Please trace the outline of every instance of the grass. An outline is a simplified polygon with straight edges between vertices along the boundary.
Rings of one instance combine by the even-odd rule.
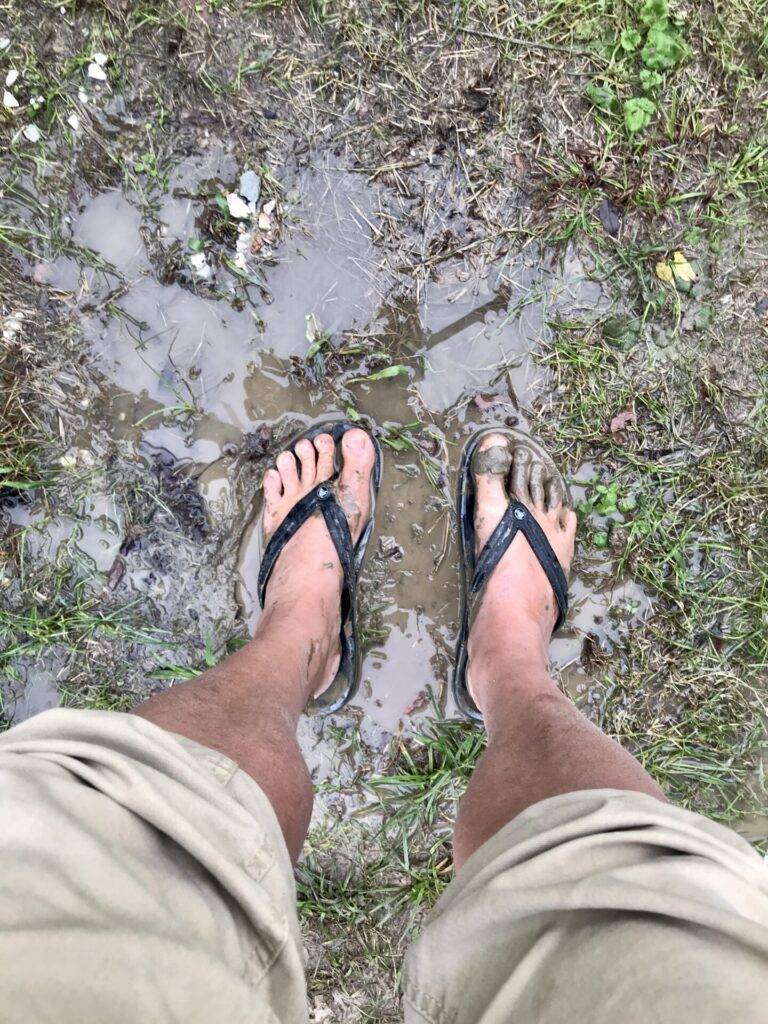
[[[39,419],[40,381],[28,371],[25,348],[21,341],[16,341],[16,334],[23,329],[23,313],[6,318],[5,325],[6,340],[0,344],[0,456],[0,497],[8,497],[40,486],[45,476],[50,476],[50,469],[44,469],[41,457],[44,446],[45,428]]]
[[[768,293],[764,254],[768,191],[765,76],[767,45],[765,0],[661,8],[615,0],[528,0],[522,9],[486,0],[447,5],[413,0],[319,0],[183,5],[165,0],[85,5],[41,3],[38,18],[5,4],[12,46],[0,58],[0,70],[19,69],[18,112],[0,111],[2,201],[0,236],[11,255],[0,267],[0,511],[23,508],[87,524],[84,499],[99,487],[114,499],[133,564],[150,581],[132,605],[67,548],[50,564],[10,530],[0,544],[0,665],[8,676],[46,662],[62,672],[59,695],[67,706],[123,709],[154,686],[190,678],[217,661],[236,628],[228,581],[233,562],[226,521],[201,547],[186,546],[184,494],[96,415],[87,420],[99,462],[89,479],[66,455],[102,385],[76,322],[83,312],[33,283],[36,264],[66,257],[115,284],[99,315],[117,315],[125,280],[95,253],[72,242],[64,217],[90,191],[123,187],[152,229],[176,163],[219,142],[240,166],[259,167],[266,193],[283,201],[289,169],[319,148],[367,179],[376,198],[372,220],[383,300],[404,298],[412,310],[444,270],[518,294],[507,261],[524,249],[575,266],[570,301],[552,301],[539,330],[537,356],[548,387],[526,416],[569,473],[591,465],[581,516],[580,556],[604,552],[617,571],[643,585],[656,610],[621,647],[596,652],[583,710],[634,752],[677,802],[729,823],[764,805],[763,753],[768,622],[768,545],[762,528],[768,491],[765,318],[757,309]],[[398,736],[367,782],[365,813],[314,827],[298,877],[300,908],[310,946],[310,990],[346,1022],[398,1019],[396,975],[403,944],[451,877],[450,835],[457,801],[484,741],[470,726],[438,718],[416,736]],[[412,457],[445,504],[447,452],[467,410],[452,410],[449,430],[435,426],[417,403],[419,352],[406,349],[397,332],[351,330],[333,337],[316,322],[291,375],[318,406],[363,407],[369,389],[409,397],[414,418],[383,425],[388,458]],[[211,180],[201,196],[195,243],[224,271],[236,229],[215,200],[230,184]],[[177,375],[176,403],[146,415],[136,435],[172,418],[186,437],[204,416],[208,381],[193,387]],[[242,274],[205,298],[253,307],[264,300],[259,279]],[[677,41],[673,58],[660,68],[644,52],[654,24]],[[156,276],[172,282],[183,256],[164,251],[160,232],[152,239]],[[658,276],[678,251],[691,263],[697,279],[686,288]],[[84,71],[97,48],[109,55],[107,87],[95,87]],[[579,275],[602,283],[602,302],[579,302]],[[185,590],[171,613],[161,585],[169,579]],[[107,104],[125,105],[128,117],[105,130]],[[370,642],[386,637],[374,613],[366,625]],[[34,145],[18,133],[31,122],[44,134]],[[605,202],[620,223],[614,234],[606,229]],[[360,769],[350,777],[350,796],[360,800]],[[630,415],[624,429],[610,429],[621,413]]]
[[[448,805],[453,805],[470,777],[477,758],[485,746],[485,733],[457,720],[443,720],[438,716],[434,723],[430,723],[424,732],[398,744],[392,764],[386,774],[372,776],[367,785],[379,802],[386,815],[386,830],[396,830],[396,843],[409,839],[420,829],[433,831]]]

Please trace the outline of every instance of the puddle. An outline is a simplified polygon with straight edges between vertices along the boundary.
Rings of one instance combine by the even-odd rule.
[[[174,173],[168,195],[149,212],[117,190],[82,197],[70,215],[72,242],[112,265],[112,269],[68,256],[33,270],[70,307],[86,338],[104,387],[85,417],[80,446],[101,427],[140,459],[160,452],[197,480],[208,514],[236,544],[252,513],[238,480],[244,452],[266,426],[277,436],[348,403],[375,421],[389,440],[373,545],[376,632],[365,659],[363,686],[345,720],[362,721],[376,742],[429,712],[424,695],[430,689],[450,713],[446,690],[459,606],[456,550],[450,523],[453,484],[463,441],[476,424],[498,420],[525,426],[532,401],[547,387],[544,372],[532,359],[555,313],[596,313],[607,308],[601,289],[572,255],[558,265],[529,250],[479,279],[463,267],[449,266],[417,291],[391,267],[376,239],[395,199],[327,160],[287,177],[281,233],[272,258],[259,267],[258,287],[218,267],[215,286],[195,287],[188,273],[159,273],[157,252],[175,244],[186,260],[188,241],[200,235],[204,192],[230,189],[238,171],[226,153],[186,160]],[[602,555],[579,567],[572,585],[574,609],[565,632],[552,644],[554,663],[574,687],[580,685],[584,643],[615,644],[651,608],[643,592],[629,581],[614,581],[610,564]],[[121,513],[95,503],[90,513],[100,525],[76,539],[99,572],[108,573],[122,542]],[[313,379],[306,372],[307,316],[341,349],[359,352]],[[129,565],[122,585],[128,598],[140,595],[167,608],[190,588],[155,568],[151,587]],[[252,626],[258,615],[252,595],[259,555],[251,532],[242,546],[239,566],[243,613]],[[390,353],[408,372],[389,379],[364,382],[377,348]],[[323,772],[317,723],[302,724],[302,744],[318,772]],[[48,526],[50,544],[57,544],[72,523]]]
[[[60,702],[57,679],[53,673],[36,669],[25,674],[19,679],[13,681],[11,694],[7,697],[6,708],[11,725],[16,724],[41,712],[59,706]]]

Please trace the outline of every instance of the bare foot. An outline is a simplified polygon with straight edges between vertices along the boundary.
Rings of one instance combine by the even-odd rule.
[[[481,711],[488,688],[500,674],[498,667],[525,663],[547,668],[549,640],[559,611],[550,583],[523,534],[519,532],[490,578],[471,629],[468,645],[472,696]],[[475,472],[476,492],[475,527],[478,554],[501,519],[511,496],[528,507],[542,527],[567,576],[573,556],[576,522],[575,512],[563,505],[558,482],[530,448],[515,447],[510,473],[506,476],[498,472]],[[499,447],[508,451],[513,442],[503,434],[488,434],[479,442],[477,454]]]
[[[268,583],[260,627],[279,622],[285,630],[287,643],[298,645],[306,651],[308,696],[320,694],[332,681],[339,664],[340,596],[343,576],[339,560],[322,515],[318,512],[303,524],[281,552]],[[329,434],[320,434],[313,441],[302,439],[295,445],[297,459],[289,450],[277,456],[276,467],[265,474],[263,527],[265,540],[269,539],[294,505],[318,484],[331,478],[334,468],[334,440]],[[341,440],[342,468],[335,486],[337,497],[346,514],[353,540],[357,540],[370,515],[370,480],[375,458],[373,443],[365,431],[355,428],[346,432]]]

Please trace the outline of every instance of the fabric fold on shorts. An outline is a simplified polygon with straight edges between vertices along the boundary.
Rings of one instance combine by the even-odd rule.
[[[115,712],[60,710],[44,712],[0,736],[0,805],[3,833],[0,845],[0,980],[4,1022],[67,1021],[227,1021],[306,1022],[306,995],[291,862],[274,811],[261,789],[226,756],[172,734],[138,717]]]
[[[406,1024],[507,1024],[511,1021],[529,1024],[615,1023],[721,1024],[725,1020],[763,1024],[768,1004],[768,870],[762,858],[729,828],[643,794],[602,789],[561,795],[530,807],[490,839],[466,862],[438,904],[408,957],[405,972]]]

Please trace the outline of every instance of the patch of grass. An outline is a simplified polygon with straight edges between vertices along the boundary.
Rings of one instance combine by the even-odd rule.
[[[52,472],[49,466],[44,467],[50,446],[46,428],[39,418],[38,409],[41,400],[40,383],[30,371],[21,342],[14,341],[16,334],[22,330],[25,311],[20,310],[5,317],[3,328],[9,339],[0,342],[0,500],[41,486],[45,480],[51,478]]]
[[[451,819],[445,820],[446,806],[454,807],[471,774],[476,760],[484,748],[486,740],[484,732],[464,722],[439,718],[427,725],[422,733],[398,743],[395,757],[386,774],[373,776],[366,786],[377,798],[386,816],[386,827],[407,838],[418,829],[431,830],[441,818],[444,832]]]
[[[17,549],[25,543],[25,530],[11,538],[11,544],[18,550],[14,553],[5,548],[6,564],[20,566],[20,571],[7,579],[6,599],[0,610],[0,670],[8,671],[17,659],[30,658],[59,646],[75,655],[82,656],[96,639],[123,639],[146,644],[156,644],[159,640],[159,633],[131,625],[127,612],[129,607],[106,608],[100,589],[101,580],[79,576],[80,567],[63,548],[52,562],[39,564],[29,570],[25,569],[25,555]]]
[[[59,687],[60,707],[91,710],[125,712],[130,711],[134,703],[133,695],[122,691],[114,685],[104,682],[91,687],[74,690],[65,685]]]
[[[606,342],[604,323],[557,326],[544,358],[558,385],[540,426],[561,459],[603,467],[581,508],[591,540],[599,534],[617,561],[617,576],[630,575],[653,597],[655,615],[637,630],[590,691],[588,710],[597,711],[600,724],[631,748],[676,801],[730,823],[765,801],[757,769],[764,740],[765,692],[763,683],[768,662],[768,542],[760,525],[768,497],[768,446],[765,441],[766,403],[760,383],[767,373],[757,333],[723,331],[706,346],[698,345],[691,327],[655,343],[652,326],[645,326],[624,349]],[[619,432],[611,433],[612,417],[627,408],[634,414]],[[681,296],[679,322],[684,325],[696,298]],[[757,380],[741,378],[744,359],[757,369]]]

